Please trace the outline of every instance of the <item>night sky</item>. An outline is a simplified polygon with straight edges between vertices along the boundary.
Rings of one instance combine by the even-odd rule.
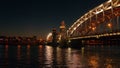
[[[92,9],[102,3],[108,0],[3,0],[1,1],[0,2],[0,37],[1,35],[12,36],[34,36],[41,37],[45,38],[48,33],[51,32],[52,28],[55,27],[58,29],[60,24],[60,22],[64,20],[66,24],[67,28],[71,26],[73,23],[74,22],[83,15],[91,9]]]

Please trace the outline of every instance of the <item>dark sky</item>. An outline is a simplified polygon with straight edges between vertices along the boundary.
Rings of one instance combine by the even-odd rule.
[[[51,31],[53,27],[59,28],[60,22],[64,20],[68,28],[69,27],[74,23],[72,22],[74,22],[83,15],[91,9],[106,1],[107,0],[3,0],[1,1],[0,2],[0,35],[15,36],[35,36],[33,35],[40,37],[40,36],[44,37]]]

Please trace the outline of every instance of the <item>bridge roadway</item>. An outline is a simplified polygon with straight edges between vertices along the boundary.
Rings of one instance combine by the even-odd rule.
[[[120,43],[120,33],[113,33],[107,34],[109,33],[105,34],[97,35],[89,36],[81,37],[69,38],[69,41],[72,46],[77,46],[75,47],[79,46],[77,47],[84,45],[116,45],[120,44],[119,41]]]

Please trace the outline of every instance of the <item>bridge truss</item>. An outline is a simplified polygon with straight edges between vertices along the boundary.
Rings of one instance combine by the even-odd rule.
[[[74,23],[69,29],[67,32],[69,37],[73,39],[81,38],[96,37],[106,36],[115,35],[120,35],[120,0],[107,0],[109,1],[105,2],[102,4],[89,11],[89,12],[85,14],[75,22]]]

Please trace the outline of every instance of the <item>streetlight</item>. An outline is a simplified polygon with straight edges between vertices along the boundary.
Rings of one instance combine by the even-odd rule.
[[[113,24],[109,23],[106,25],[110,28],[113,26],[111,25]]]
[[[95,31],[96,27],[92,27],[92,30]]]
[[[112,32],[112,28],[111,30],[112,25],[113,24],[109,23],[107,25],[109,29],[110,27],[110,32]]]
[[[91,29],[91,26],[89,26],[89,29]]]

